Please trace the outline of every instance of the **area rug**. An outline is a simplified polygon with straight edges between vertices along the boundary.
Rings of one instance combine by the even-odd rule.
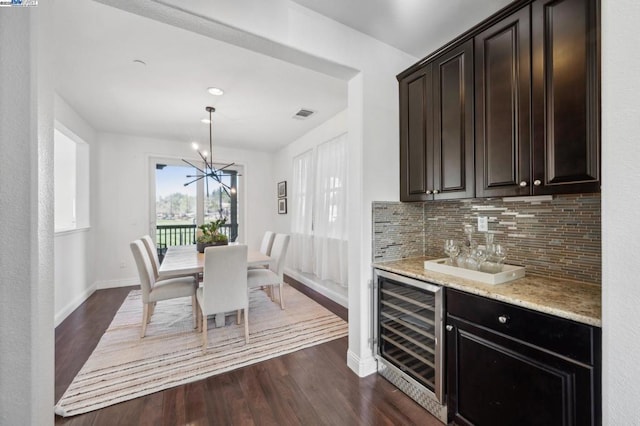
[[[226,327],[214,328],[213,317],[209,319],[208,352],[202,353],[201,334],[194,330],[190,297],[158,302],[144,338],[140,338],[142,310],[140,290],[132,291],[121,306],[96,348],[55,407],[55,413],[65,417],[84,413],[187,383],[195,381],[342,337],[348,334],[347,323],[323,307],[289,286],[284,285],[286,309],[282,310],[261,290],[250,291],[249,316],[250,342],[246,345],[244,339],[244,326],[235,324],[235,314],[226,317]]]

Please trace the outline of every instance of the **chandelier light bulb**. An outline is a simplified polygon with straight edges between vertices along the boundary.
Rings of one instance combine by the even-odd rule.
[[[202,151],[202,156],[206,158],[208,155],[208,154],[205,150],[203,153]]]
[[[192,147],[194,150],[198,150],[199,146],[197,142],[192,142]]]

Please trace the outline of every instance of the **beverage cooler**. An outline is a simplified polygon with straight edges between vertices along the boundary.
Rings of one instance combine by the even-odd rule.
[[[374,274],[374,348],[380,374],[445,423],[447,419],[444,398],[443,331],[443,287],[385,271],[375,269]]]

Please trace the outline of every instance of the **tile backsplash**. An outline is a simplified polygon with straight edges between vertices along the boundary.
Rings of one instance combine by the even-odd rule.
[[[373,204],[373,261],[381,261],[420,256],[445,256],[442,248],[444,240],[451,238],[461,241],[465,238],[463,224],[472,224],[477,230],[477,216],[486,216],[489,220],[489,231],[495,234],[494,242],[506,245],[508,252],[507,263],[525,266],[530,273],[546,276],[573,279],[596,283],[601,283],[601,237],[600,194],[577,194],[548,197],[476,199],[426,202],[422,203],[377,202]],[[479,244],[484,244],[484,234],[476,232],[473,237]],[[424,241],[423,251],[419,247],[420,241]]]
[[[381,261],[423,256],[425,251],[424,226],[424,208],[422,203],[378,202],[373,202],[372,212],[373,234],[372,240],[373,248],[373,261]]]

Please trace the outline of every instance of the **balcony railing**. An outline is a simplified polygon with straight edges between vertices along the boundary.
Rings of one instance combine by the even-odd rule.
[[[156,225],[156,241],[159,258],[161,262],[168,247],[179,245],[188,245],[196,243],[196,234],[197,226],[194,224],[185,224],[181,225]],[[238,228],[238,224],[225,224],[220,227],[220,231],[227,236],[230,242],[234,242],[237,238]]]

